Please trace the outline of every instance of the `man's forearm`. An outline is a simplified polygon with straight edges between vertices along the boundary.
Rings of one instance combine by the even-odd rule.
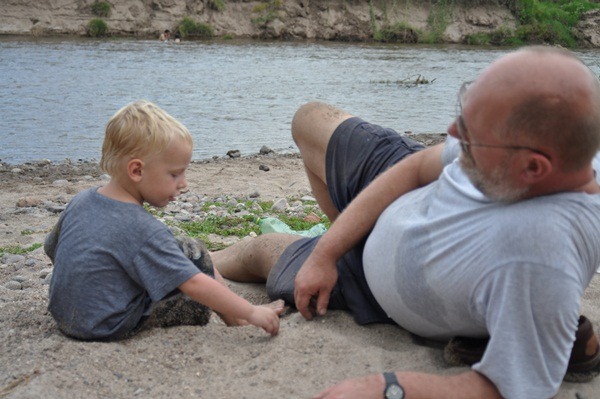
[[[331,226],[329,230],[321,239],[315,249],[316,255],[323,254],[336,259],[340,257],[355,245],[368,234],[383,211],[394,201],[402,195],[428,184],[439,177],[442,170],[441,155],[443,144],[425,149],[407,157],[379,176],[352,201]]]
[[[446,376],[414,372],[398,372],[396,374],[400,383],[406,391],[406,399],[421,399],[432,398],[455,399],[502,399],[502,397],[492,382],[480,373],[473,371],[469,371],[456,375],[450,376]]]
[[[492,383],[484,376],[474,371],[470,371],[452,376],[446,376],[414,372],[397,372],[396,375],[400,384],[405,392],[405,399],[430,399],[434,398],[447,399],[502,399],[501,395]],[[334,399],[338,398],[353,399],[384,399],[385,382],[382,374],[375,374],[346,380],[317,394],[313,399]]]

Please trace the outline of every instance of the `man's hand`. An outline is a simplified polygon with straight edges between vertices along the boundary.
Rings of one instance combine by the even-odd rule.
[[[316,315],[325,315],[331,292],[338,279],[338,274],[336,266],[336,260],[318,256],[316,249],[307,259],[295,278],[295,288],[294,297],[296,307],[305,319],[310,320]],[[314,302],[316,297],[316,305]]]

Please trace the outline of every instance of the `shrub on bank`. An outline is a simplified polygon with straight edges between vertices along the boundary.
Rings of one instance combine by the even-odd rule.
[[[92,5],[91,8],[92,14],[97,16],[100,17],[108,17],[110,13],[111,8],[110,4],[104,1],[100,1],[96,0]]]
[[[251,22],[255,25],[263,26],[270,22],[274,20],[278,17],[278,13],[281,8],[283,4],[281,0],[268,0],[268,1],[260,3],[254,6],[252,10],[252,14],[258,14],[259,16],[251,19]]]
[[[600,8],[600,4],[587,0],[577,0],[573,1],[557,0],[540,1],[536,0],[517,0],[509,7],[518,19],[518,25],[515,31],[511,31],[506,27],[493,32],[490,38],[490,44],[518,46],[525,44],[557,44],[567,47],[575,47],[581,44],[580,40],[575,34],[575,28],[584,13],[590,10]]]
[[[225,10],[225,4],[224,0],[209,0],[208,4],[209,8],[213,9],[213,10],[221,12]]]
[[[89,37],[100,37],[108,35],[108,26],[105,21],[100,18],[96,18],[89,21],[87,29]]]
[[[518,37],[516,32],[507,27],[502,27],[489,33],[477,33],[467,36],[465,43],[471,45],[485,45],[506,46],[517,47],[526,44]]]
[[[455,19],[453,15],[457,7],[470,7],[486,5],[502,5],[507,7],[517,19],[517,28],[513,30],[507,27],[502,27],[493,32],[481,33],[476,33],[466,38],[465,43],[476,45],[490,45],[519,46],[525,44],[537,44],[541,43],[561,45],[565,47],[574,47],[584,44],[577,35],[575,28],[585,12],[600,8],[599,0],[545,0],[429,0],[429,12],[427,20],[427,28],[423,31],[416,32],[405,24],[388,20],[384,0],[369,0],[371,25],[374,40],[388,42],[410,42],[415,36],[420,43],[444,43],[446,27]],[[383,11],[383,25],[379,29],[375,13],[376,5]]]
[[[578,45],[578,38],[574,35],[573,30],[585,12],[595,9],[600,8],[600,4],[587,0],[579,0],[571,1],[559,0],[549,1],[527,0],[517,1],[516,14],[520,24],[514,35],[521,40],[528,43],[540,43],[559,44],[566,47],[573,47]]]
[[[179,32],[182,37],[210,37],[214,36],[213,30],[211,26],[207,24],[199,22],[195,22],[192,18],[186,17],[179,23],[178,28]]]
[[[383,25],[374,35],[375,40],[383,42],[408,43],[417,43],[419,40],[419,32],[411,27],[405,22],[399,22],[392,25]]]

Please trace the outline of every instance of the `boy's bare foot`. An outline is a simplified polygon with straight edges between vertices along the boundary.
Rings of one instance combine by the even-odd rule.
[[[227,326],[244,326],[250,324],[246,320],[242,319],[238,319],[231,317],[225,316],[221,314],[217,313],[217,314],[223,321]],[[274,310],[277,315],[281,315],[285,308],[285,304],[284,300],[280,299],[270,303],[262,305],[258,305],[267,308]]]

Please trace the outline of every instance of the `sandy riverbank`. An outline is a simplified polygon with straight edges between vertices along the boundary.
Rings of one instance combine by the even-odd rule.
[[[450,374],[464,370],[445,366],[440,348],[417,345],[407,332],[397,327],[377,325],[359,328],[345,312],[330,312],[327,317],[307,323],[296,311],[282,318],[280,334],[272,339],[255,327],[227,328],[214,317],[206,327],[180,327],[146,331],[129,340],[115,343],[83,343],[66,338],[58,332],[46,310],[48,286],[43,282],[51,269],[49,259],[39,249],[21,258],[5,256],[0,263],[0,397],[15,398],[143,398],[307,398],[321,389],[345,378],[392,369],[401,369]],[[27,246],[42,242],[44,235],[57,219],[59,207],[82,189],[104,183],[95,164],[64,165],[21,166],[23,172],[14,172],[5,167],[0,173],[0,248],[12,245]],[[257,156],[245,158],[192,164],[188,176],[190,192],[210,196],[229,194],[243,196],[258,192],[264,200],[305,194],[309,189],[299,156]],[[597,332],[600,324],[600,282],[598,274],[587,293],[581,311],[592,320]],[[600,378],[590,383],[582,384],[564,383],[558,398],[597,398],[600,391]],[[262,285],[231,284],[234,290],[255,303],[267,301]],[[31,206],[19,207],[16,203],[27,197]],[[7,288],[11,281],[21,282],[21,289]],[[270,166],[268,173],[258,169],[261,164]]]

